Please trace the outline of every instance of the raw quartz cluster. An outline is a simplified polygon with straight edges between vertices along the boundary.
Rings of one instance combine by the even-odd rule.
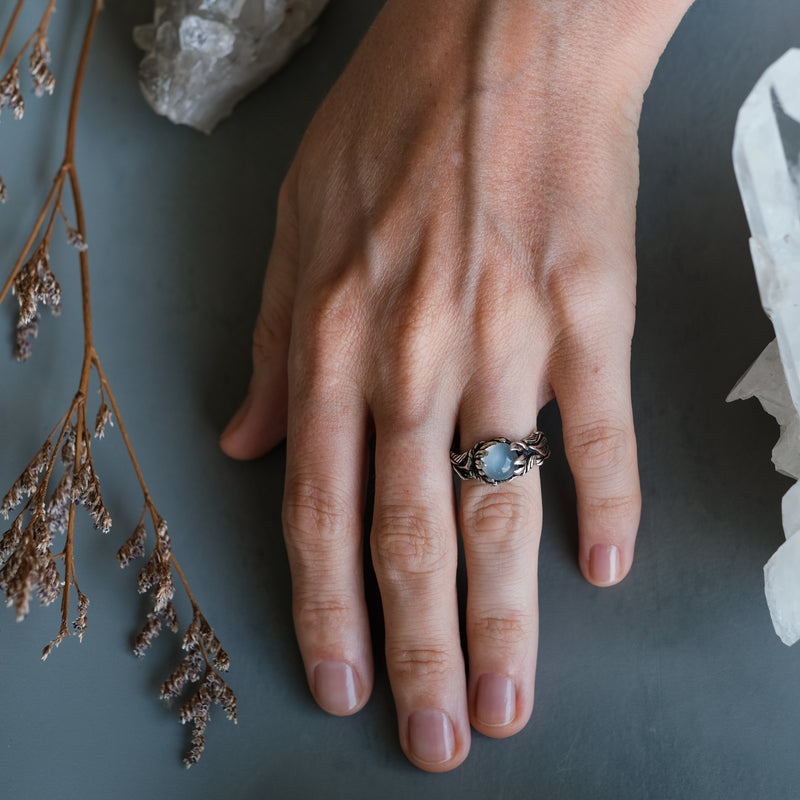
[[[209,134],[219,121],[231,113],[235,104],[283,66],[297,48],[308,40],[311,26],[326,4],[328,0],[156,0],[153,23],[134,28],[134,40],[146,53],[140,65],[140,84],[145,98],[155,111],[176,123],[186,124]]]
[[[777,339],[771,342],[730,393],[728,400],[757,397],[766,411],[777,419],[781,436],[772,453],[776,470],[797,480],[781,502],[785,541],[764,566],[766,597],[776,632],[788,646],[800,639],[800,49],[790,50],[766,71],[740,109],[734,140],[734,166],[752,237],[750,244],[762,304],[773,325]]]

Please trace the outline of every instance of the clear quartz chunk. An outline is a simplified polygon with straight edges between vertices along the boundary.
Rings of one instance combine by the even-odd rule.
[[[727,400],[757,397],[767,412],[774,416],[780,425],[780,437],[772,455],[777,470],[796,479],[800,479],[800,281],[800,49],[792,49],[766,71],[740,109],[735,132],[733,154],[736,174],[751,233],[750,246],[762,304],[773,325],[776,337],[732,390]],[[766,596],[774,628],[786,645],[800,640],[800,536],[794,536],[800,529],[800,489],[796,483],[783,499],[782,511],[785,541],[764,567]]]
[[[176,123],[187,124],[209,134],[219,121],[230,114],[237,103],[285,64],[297,48],[308,40],[310,28],[325,6],[328,0],[156,0],[153,24],[138,26],[134,31],[134,40],[146,52],[140,67],[140,86],[145,97],[154,110]]]

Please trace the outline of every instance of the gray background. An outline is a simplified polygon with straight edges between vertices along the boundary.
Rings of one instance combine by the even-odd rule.
[[[638,248],[640,267],[639,318],[633,354],[633,383],[645,507],[634,570],[620,587],[600,591],[585,583],[576,569],[576,528],[571,479],[560,449],[557,409],[545,409],[540,427],[553,432],[555,456],[542,474],[545,515],[540,573],[541,637],[535,716],[523,733],[505,742],[474,736],[470,758],[454,773],[430,776],[411,767],[400,750],[384,665],[378,665],[374,698],[356,718],[335,719],[316,709],[306,688],[291,626],[288,572],[279,527],[283,449],[253,464],[233,464],[216,449],[219,432],[244,391],[249,373],[249,339],[271,236],[277,188],[306,124],[381,4],[378,0],[332,0],[313,41],[282,73],[243,104],[210,139],[154,116],[139,95],[130,26],[148,20],[148,2],[108,2],[91,59],[79,129],[78,161],[87,207],[97,344],[159,508],[170,524],[175,549],[203,608],[232,657],[231,683],[240,697],[240,723],[235,727],[215,715],[203,761],[187,773],[180,764],[187,734],[156,694],[176,655],[174,639],[164,638],[141,663],[128,647],[146,608],[135,590],[135,570],[120,572],[113,553],[137,521],[141,500],[116,431],[95,449],[96,464],[116,523],[109,539],[83,525],[77,538],[78,577],[92,602],[85,643],[69,640],[43,664],[38,651],[57,632],[58,608],[36,609],[18,626],[10,610],[0,609],[0,796],[12,798],[312,798],[796,798],[800,781],[800,650],[786,648],[774,635],[763,595],[762,565],[781,542],[780,499],[790,482],[773,472],[769,457],[778,429],[754,402],[724,405],[728,390],[772,336],[758,301],[729,153],[736,111],[762,70],[800,39],[798,0],[699,0],[668,47],[646,99],[642,125]],[[77,385],[81,343],[76,257],[59,244],[52,261],[66,291],[63,317],[45,319],[31,362],[21,367],[10,356],[13,298],[0,311],[5,346],[0,351],[0,494],[6,490],[65,409]],[[74,60],[83,27],[83,4],[61,1],[50,38],[59,85],[55,97],[30,101],[23,123],[0,117],[0,168],[13,198],[0,212],[2,271],[10,267],[58,164]]]

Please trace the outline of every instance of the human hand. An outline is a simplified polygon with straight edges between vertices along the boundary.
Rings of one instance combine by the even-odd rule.
[[[519,440],[536,427],[536,412],[555,395],[561,409],[565,447],[577,490],[581,571],[594,585],[614,585],[630,570],[641,505],[629,387],[629,358],[635,306],[635,205],[638,182],[637,129],[641,100],[657,59],[690,0],[522,1],[390,0],[307,131],[281,190],[276,232],[254,339],[254,372],[247,398],[221,440],[233,458],[256,458],[287,437],[284,531],[292,571],[295,626],[311,689],[319,705],[334,714],[352,714],[367,702],[374,675],[363,583],[361,546],[369,434],[375,431],[375,490],[371,550],[385,613],[387,665],[397,708],[401,747],[413,763],[432,772],[453,769],[468,755],[471,725],[488,736],[507,737],[523,728],[532,712],[538,625],[536,574],[542,508],[537,473],[497,486],[465,481],[458,511],[468,574],[467,631],[469,683],[462,655],[456,594],[457,526],[449,452],[457,430],[461,450],[497,435]]]

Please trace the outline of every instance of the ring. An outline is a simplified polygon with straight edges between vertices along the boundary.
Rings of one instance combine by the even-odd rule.
[[[490,485],[496,485],[522,475],[534,467],[540,466],[550,455],[550,449],[544,434],[538,431],[534,431],[520,441],[512,441],[502,437],[479,442],[466,452],[458,453],[451,451],[450,458],[455,473],[462,479],[476,479]]]

